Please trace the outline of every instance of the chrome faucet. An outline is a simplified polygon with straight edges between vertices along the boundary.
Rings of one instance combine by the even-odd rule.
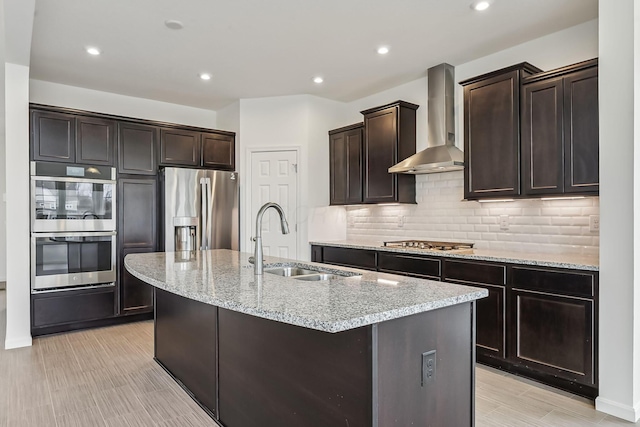
[[[262,218],[265,212],[269,208],[274,208],[279,213],[281,225],[282,234],[289,234],[289,228],[286,220],[284,211],[281,206],[272,202],[270,202],[263,205],[259,210],[256,217],[256,233],[253,239],[255,243],[254,256],[254,275],[263,275],[263,257],[262,238],[261,234],[262,230]]]

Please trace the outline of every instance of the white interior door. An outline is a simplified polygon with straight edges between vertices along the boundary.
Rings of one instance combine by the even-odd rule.
[[[274,202],[278,204],[284,209],[289,226],[290,233],[284,236],[281,231],[279,216],[275,209],[270,209],[265,213],[262,223],[262,238],[264,254],[274,256],[297,259],[297,220],[296,216],[297,206],[297,152],[293,150],[251,152],[250,213],[249,223],[250,231],[249,236],[255,236],[255,221],[257,213],[261,206],[269,202]]]

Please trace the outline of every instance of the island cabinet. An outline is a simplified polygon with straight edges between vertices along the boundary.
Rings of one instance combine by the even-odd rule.
[[[194,167],[235,171],[235,135],[230,132],[202,132],[179,128],[162,128],[160,136],[160,166],[185,167]]]
[[[520,195],[520,90],[522,78],[542,71],[528,63],[522,63],[460,82],[464,89],[464,153],[465,161],[464,178],[465,184],[464,193],[465,199],[508,197]]]
[[[363,203],[415,203],[415,176],[406,174],[394,174],[387,172],[390,167],[416,153],[416,110],[420,106],[402,101],[392,103],[360,112],[364,115],[364,140],[363,163],[364,168]]]
[[[594,59],[573,65],[523,78],[522,137],[523,195],[598,194],[599,182],[598,89],[598,60]]]
[[[76,115],[64,112],[31,109],[31,160],[57,162],[113,166],[115,153],[115,121],[106,119]]]
[[[353,125],[329,131],[330,183],[330,205],[341,205],[362,203],[363,199],[363,131],[364,127],[363,122]]]
[[[155,359],[222,427],[301,427],[353,426],[364,427],[391,426],[474,426],[473,303],[469,302],[333,333],[293,325],[217,307],[157,289],[155,324]]]

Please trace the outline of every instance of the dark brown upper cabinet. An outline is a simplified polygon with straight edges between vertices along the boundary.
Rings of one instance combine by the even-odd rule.
[[[594,59],[529,77],[523,80],[522,137],[523,195],[556,195],[577,193],[592,195],[597,195],[599,190],[598,83],[598,60]]]
[[[31,160],[43,161],[113,166],[115,149],[115,121],[111,120],[77,115],[68,113],[33,109],[31,113]]]
[[[235,135],[232,133],[221,133],[201,133],[201,166],[207,168],[235,171]]]
[[[115,145],[115,132],[116,124],[114,120],[110,120],[98,118],[78,116],[75,121],[76,125],[76,163],[112,166],[114,165]]]
[[[31,110],[31,160],[44,161],[74,163],[76,155],[75,142],[75,116],[70,114],[46,111]]]
[[[171,128],[162,128],[160,139],[160,165],[177,166],[200,166],[200,132]]]
[[[370,203],[415,203],[415,175],[393,174],[388,172],[388,168],[416,153],[416,110],[420,106],[402,101],[398,101],[393,103],[363,111],[364,119],[364,168],[363,203]]]
[[[235,134],[226,132],[214,133],[204,133],[188,130],[172,128],[163,128],[161,132],[160,147],[160,166],[175,166],[198,167],[235,171]]]
[[[156,175],[158,171],[157,151],[159,127],[123,122],[118,123],[118,173],[123,174],[152,175]]]
[[[363,154],[363,122],[353,125],[329,131],[330,148],[330,205],[341,205],[362,203],[363,185],[363,168],[362,164]]]
[[[464,145],[465,161],[464,178],[465,184],[464,195],[465,199],[512,197],[520,195],[520,92],[522,78],[543,71],[527,63],[522,63],[460,82],[464,89]]]

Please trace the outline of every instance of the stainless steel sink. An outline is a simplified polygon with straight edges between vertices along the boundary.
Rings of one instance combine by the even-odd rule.
[[[273,268],[264,268],[265,273],[277,275],[285,277],[290,277],[298,280],[311,281],[316,281],[329,280],[343,276],[346,277],[357,275],[357,273],[347,272],[344,274],[337,274],[333,272],[330,273],[322,270],[312,270],[299,267],[277,267]]]
[[[315,274],[320,273],[317,271],[304,269],[299,267],[279,267],[277,268],[265,269],[264,272],[271,274],[287,277],[292,277],[304,275]]]
[[[311,281],[317,281],[328,280],[333,279],[338,277],[337,275],[331,274],[323,273],[321,274],[317,274],[303,275],[295,277],[294,278],[298,280]]]

